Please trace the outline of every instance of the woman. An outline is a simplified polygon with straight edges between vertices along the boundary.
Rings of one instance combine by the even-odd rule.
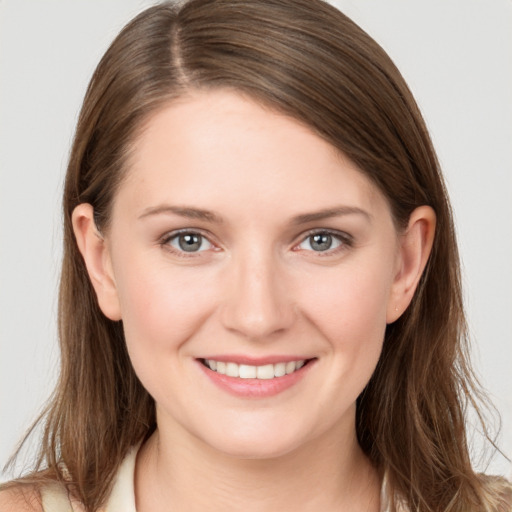
[[[465,333],[456,245],[448,200],[432,146],[417,107],[400,74],[379,46],[342,14],[326,4],[310,0],[224,1],[193,0],[180,7],[166,4],[144,11],[121,32],[96,69],[84,102],[69,163],[64,194],[65,246],[60,299],[61,376],[56,394],[48,409],[38,471],[6,489],[0,502],[6,510],[57,510],[61,506],[82,510],[327,510],[507,510],[508,484],[473,474],[464,433],[464,404],[478,398],[465,357]]]

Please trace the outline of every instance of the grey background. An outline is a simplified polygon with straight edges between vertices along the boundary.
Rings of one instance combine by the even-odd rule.
[[[102,53],[125,22],[152,1],[135,0],[0,0],[0,465],[5,462],[24,430],[30,425],[55,383],[58,352],[56,337],[56,294],[61,250],[60,219],[60,198],[62,181],[74,125],[87,82]],[[445,172],[454,207],[464,269],[465,295],[474,347],[473,356],[478,373],[504,420],[500,445],[509,457],[512,453],[512,69],[512,2],[508,0],[430,0],[426,2],[399,0],[342,0],[334,2],[373,36],[387,50],[406,78],[422,109]],[[510,463],[502,456],[495,456],[488,468],[477,456],[482,446],[480,436],[475,433],[475,465],[481,470],[512,476]],[[27,457],[32,456],[34,446],[29,446]]]

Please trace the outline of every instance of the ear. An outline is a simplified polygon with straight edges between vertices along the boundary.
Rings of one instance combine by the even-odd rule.
[[[93,208],[90,204],[82,203],[75,208],[72,215],[72,225],[79,250],[84,260],[90,280],[95,290],[100,308],[109,319],[116,321],[121,319],[121,313],[117,290],[112,268],[110,252],[106,241],[95,225]]]
[[[386,319],[388,324],[397,320],[409,306],[427,262],[432,248],[435,233],[436,217],[434,210],[428,206],[422,206],[415,209],[410,216],[408,226],[404,233],[400,235],[398,252],[397,271],[392,286]]]

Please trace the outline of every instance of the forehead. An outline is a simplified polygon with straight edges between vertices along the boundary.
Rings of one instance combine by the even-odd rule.
[[[233,92],[218,90],[192,94],[171,103],[155,113],[148,119],[133,145],[126,178],[120,188],[119,196],[130,203],[132,208],[138,209],[165,203],[191,203],[209,209],[218,208],[239,216],[241,208],[253,216],[267,209],[292,215],[294,210],[321,208],[332,205],[363,206],[370,208],[384,200],[377,188],[357,167],[330,144],[302,123]]]

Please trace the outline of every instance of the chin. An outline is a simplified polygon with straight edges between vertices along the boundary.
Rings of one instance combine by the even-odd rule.
[[[299,432],[281,428],[265,428],[260,425],[260,428],[224,430],[220,432],[211,432],[207,439],[203,439],[212,449],[231,457],[241,459],[259,460],[274,459],[285,456],[297,450],[301,446],[308,442]]]

